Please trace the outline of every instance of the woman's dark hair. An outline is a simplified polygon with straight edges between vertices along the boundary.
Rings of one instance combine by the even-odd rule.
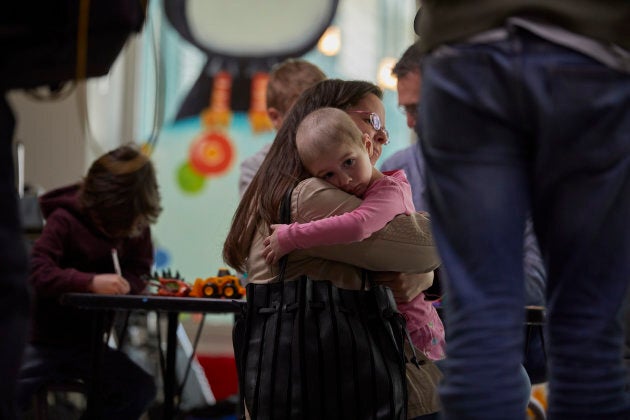
[[[137,228],[142,228],[156,222],[161,211],[159,191],[154,168],[149,158],[133,145],[124,145],[107,153],[94,161],[82,183],[79,198],[81,206],[100,229],[112,237],[126,237],[132,235]]]
[[[302,165],[295,143],[295,135],[299,124],[308,114],[317,109],[325,107],[332,107],[346,110],[355,105],[368,94],[372,94],[382,99],[383,91],[373,83],[365,81],[347,81],[336,79],[322,81],[303,92],[287,114],[264,161],[244,194],[234,215],[223,249],[223,258],[227,264],[242,272],[246,271],[246,262],[256,229],[280,222],[280,208],[284,195],[298,183],[310,176]]]

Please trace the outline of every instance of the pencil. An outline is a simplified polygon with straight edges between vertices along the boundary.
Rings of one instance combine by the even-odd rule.
[[[112,258],[116,274],[122,277],[122,274],[118,257],[117,251],[114,247],[111,251],[112,255]]]

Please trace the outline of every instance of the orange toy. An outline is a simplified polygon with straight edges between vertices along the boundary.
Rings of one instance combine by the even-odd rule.
[[[195,281],[188,296],[197,297],[217,298],[226,297],[224,298],[239,299],[245,295],[245,288],[241,285],[240,280],[226,269],[220,269],[217,276],[204,279],[198,278]]]

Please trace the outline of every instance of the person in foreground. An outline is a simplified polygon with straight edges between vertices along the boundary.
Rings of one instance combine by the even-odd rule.
[[[524,381],[517,373],[523,358],[524,285],[523,278],[523,232],[527,215],[531,213],[548,275],[546,297],[549,368],[549,419],[629,419],[630,403],[622,360],[622,327],[620,310],[630,278],[630,99],[630,2],[625,0],[483,1],[473,2],[424,1],[418,20],[423,50],[430,52],[423,64],[423,84],[419,127],[426,164],[432,227],[447,276],[446,327],[448,350],[440,392],[446,419],[523,419],[524,415],[519,401]]]
[[[82,182],[51,191],[41,197],[40,202],[46,224],[42,234],[33,246],[30,282],[35,292],[35,305],[31,340],[26,349],[18,381],[18,395],[21,408],[27,408],[34,393],[48,382],[78,378],[89,384],[91,377],[91,347],[93,316],[91,312],[63,305],[59,301],[63,293],[76,292],[102,294],[117,294],[139,293],[145,288],[145,281],[140,277],[150,272],[153,254],[149,224],[155,222],[161,210],[159,193],[153,165],[136,147],[124,145],[102,156],[93,163]],[[152,377],[132,361],[121,351],[107,347],[103,357],[102,377],[103,419],[137,419],[154,399],[156,388]],[[112,257],[115,249],[119,263],[120,273]]]
[[[15,117],[5,97],[5,92],[0,91],[0,203],[0,276],[0,418],[10,420],[17,418],[15,399],[17,378],[20,364],[27,339],[31,298],[26,280],[28,261],[21,230],[18,208],[18,196],[15,186],[12,144],[15,126]]]
[[[263,255],[269,264],[275,264],[283,256],[297,249],[305,249],[317,246],[341,244],[361,241],[382,228],[399,214],[413,214],[415,210],[411,197],[411,189],[404,172],[399,170],[383,174],[370,163],[373,146],[368,133],[362,134],[347,113],[335,108],[322,108],[307,115],[298,127],[296,135],[296,146],[302,162],[310,175],[324,180],[346,192],[362,199],[361,205],[352,211],[339,215],[307,223],[294,223],[290,225],[270,225],[273,233],[265,239]],[[413,344],[432,360],[438,360],[444,358],[444,332],[441,320],[432,304],[424,299],[422,292],[409,303],[402,302],[397,305],[407,320],[407,327]]]
[[[250,282],[266,283],[274,281],[278,273],[276,267],[268,265],[263,255],[265,238],[270,234],[270,225],[280,223],[279,209],[287,191],[293,188],[291,214],[292,221],[307,222],[353,210],[360,205],[361,200],[320,179],[311,177],[302,165],[295,143],[295,135],[298,125],[310,112],[323,107],[334,107],[347,111],[367,111],[367,113],[348,113],[362,132],[368,133],[374,144],[373,162],[380,156],[382,145],[387,142],[384,124],[384,109],[381,101],[382,91],[372,83],[359,81],[345,81],[332,79],[321,82],[304,92],[287,116],[265,160],[237,208],[224,247],[224,259],[230,266],[247,273]],[[292,252],[288,257],[287,279],[303,274],[316,278],[334,278],[336,286],[351,289],[360,289],[363,269],[375,271],[402,272],[406,274],[382,273],[380,277],[391,287],[398,301],[409,301],[430,285],[432,280],[431,272],[440,264],[433,245],[428,220],[423,213],[396,216],[388,225],[365,240],[349,244],[319,247]],[[427,360],[421,370],[407,363],[407,376],[409,396],[408,413],[410,418],[438,412],[439,407],[435,391],[440,375],[434,364]]]

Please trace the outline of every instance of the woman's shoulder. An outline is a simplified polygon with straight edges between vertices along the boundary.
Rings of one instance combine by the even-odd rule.
[[[332,189],[338,189],[331,184],[319,178],[315,177],[311,177],[303,180],[294,188],[293,195],[318,193],[324,191]]]
[[[323,218],[336,214],[344,213],[352,210],[360,205],[361,200],[355,196],[348,194],[334,186],[321,179],[312,177],[301,181],[294,189],[292,195],[292,217],[293,221],[302,222],[306,222]]]

